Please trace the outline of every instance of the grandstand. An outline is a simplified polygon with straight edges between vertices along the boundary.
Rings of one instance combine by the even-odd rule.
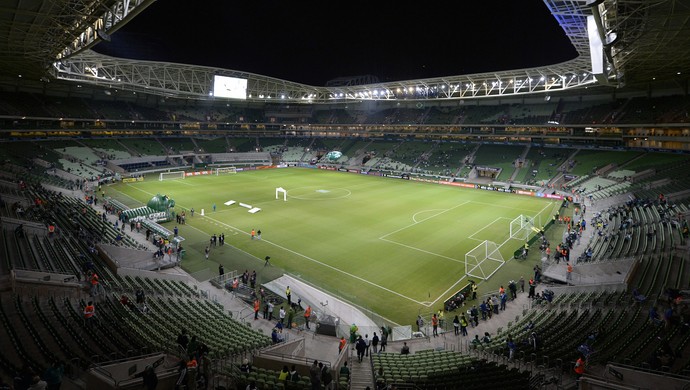
[[[263,389],[310,389],[309,370],[314,359],[328,366],[339,390],[393,385],[401,389],[452,389],[685,388],[690,382],[690,330],[687,319],[690,289],[688,128],[690,57],[677,48],[689,47],[688,1],[543,1],[579,53],[574,60],[535,68],[361,85],[315,87],[233,70],[107,57],[89,49],[153,2],[116,0],[56,10],[41,2],[22,1],[0,12],[7,38],[0,46],[0,328],[0,380],[25,389],[33,374],[44,375],[54,361],[65,365],[62,389],[141,388],[144,367],[154,368],[161,388],[173,388],[192,352],[199,352],[199,370],[190,369],[183,386],[243,389],[254,381]],[[401,198],[415,203],[412,228],[449,209],[432,209],[439,187],[485,195],[486,204],[460,216],[504,209],[514,211],[527,238],[495,245],[516,254],[479,285],[477,301],[465,274],[452,286],[422,286],[393,280],[398,267],[427,283],[430,255],[453,264],[436,270],[448,277],[459,260],[441,251],[461,248],[458,238],[404,236],[404,242],[377,238],[395,247],[396,266],[366,259],[365,273],[325,256],[296,260],[290,256],[306,247],[326,247],[344,257],[356,247],[373,248],[372,242],[304,241],[297,228],[283,241],[268,237],[271,221],[289,226],[321,221],[307,211],[295,216],[284,209],[271,216],[266,205],[241,206],[274,194],[250,194],[275,177],[288,183],[287,206],[301,198],[323,201],[349,196],[346,181],[375,176],[398,192],[379,203],[396,217],[408,211],[392,210]],[[173,178],[168,189],[182,195],[201,182],[224,199],[196,210],[182,205],[169,214],[176,222],[137,218],[150,184],[163,172]],[[284,255],[260,257],[240,242],[246,233],[209,214],[231,215],[237,220],[250,214],[265,227],[265,238],[253,242]],[[518,293],[501,308],[485,311],[466,337],[456,335],[452,319],[487,301],[501,306],[498,289],[514,285]],[[247,79],[247,100],[215,99],[209,89],[214,74]],[[289,189],[300,167],[353,173],[334,173],[330,191],[317,186]],[[357,359],[350,327],[356,322],[359,336],[388,335],[386,351]],[[350,237],[360,229],[339,220],[311,228]],[[554,205],[527,217],[528,197],[558,200]],[[282,305],[289,313],[285,329],[263,316],[270,301],[276,318]],[[466,239],[489,242],[484,236],[509,215],[507,211]],[[355,206],[364,211],[382,189],[367,182],[357,183],[371,193]],[[301,378],[293,383],[277,379],[284,364],[294,365]],[[453,234],[471,223],[446,220],[440,230]],[[217,167],[231,167],[245,182],[214,174]],[[579,356],[586,358],[585,376],[577,378],[573,368]],[[364,224],[384,228],[375,209]],[[435,336],[431,321],[440,310],[444,312]],[[492,195],[512,196],[512,205],[499,204]],[[96,319],[84,316],[90,301],[95,301]],[[348,339],[343,351],[335,351],[341,336]],[[388,310],[394,305],[405,306],[406,314]],[[260,313],[254,314],[255,299],[260,298]],[[427,247],[413,245],[413,239],[426,241]],[[400,354],[404,342],[412,353]],[[350,375],[339,373],[347,362]],[[307,304],[314,314],[304,319]],[[291,305],[285,287],[293,290]]]

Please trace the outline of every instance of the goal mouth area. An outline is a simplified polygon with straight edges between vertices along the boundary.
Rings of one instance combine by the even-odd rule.
[[[494,241],[485,240],[474,248],[465,254],[465,275],[478,279],[487,280],[505,264],[505,260],[500,252],[499,247]]]
[[[510,222],[510,239],[527,240],[529,236],[535,227],[535,222],[534,217],[526,216],[521,214]]]
[[[160,172],[159,177],[159,181],[170,180],[174,180],[185,179],[187,174],[183,171],[174,171],[172,172]]]

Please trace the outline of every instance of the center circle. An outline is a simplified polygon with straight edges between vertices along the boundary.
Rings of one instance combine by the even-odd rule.
[[[343,188],[334,188],[318,186],[308,186],[306,187],[300,187],[288,190],[288,197],[296,199],[307,200],[332,200],[345,198],[351,195],[351,191]]]

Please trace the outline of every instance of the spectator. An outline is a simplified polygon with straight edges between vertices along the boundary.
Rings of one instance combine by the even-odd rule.
[[[655,305],[649,309],[649,317],[652,322],[656,325],[661,325],[662,321]]]
[[[328,366],[324,364],[321,370],[321,380],[325,390],[332,390],[334,384],[331,372]]]
[[[90,325],[95,319],[95,307],[92,301],[89,301],[85,307],[83,311],[84,318],[85,322],[85,324]]]
[[[536,332],[533,331],[530,335],[528,339],[529,345],[532,347],[533,351],[537,351],[539,347],[539,339],[536,333]]]
[[[291,368],[290,374],[289,377],[290,381],[294,382],[298,382],[300,380],[300,376],[299,373],[296,368],[296,365],[293,364]]]
[[[284,365],[278,376],[278,380],[282,382],[286,382],[289,377],[289,375],[290,373],[287,365]]]
[[[347,364],[347,362],[346,360],[341,368],[340,367],[339,376],[341,377],[349,380],[350,372],[349,368]]]
[[[271,335],[272,341],[275,344],[283,341],[283,338],[279,335],[278,330],[277,328],[273,328]]]
[[[366,342],[362,339],[361,335],[359,335],[355,345],[356,353],[357,351],[358,362],[362,362],[366,348]]]
[[[251,372],[252,368],[250,362],[249,364],[249,360],[245,358],[243,361],[242,365],[240,365],[240,371],[244,373],[248,373]]]
[[[47,390],[58,390],[61,386],[64,373],[64,364],[59,361],[54,361],[52,365],[45,370],[43,377],[47,384]]]
[[[577,360],[574,367],[574,371],[578,380],[581,378],[584,373],[585,367],[585,359],[583,355],[580,355]]]
[[[183,328],[177,338],[177,343],[182,349],[186,350],[189,343],[189,338],[187,334],[187,330]]]
[[[28,389],[29,390],[43,390],[47,388],[47,382],[42,380],[39,375],[37,375],[32,378],[31,384]]]
[[[517,346],[514,342],[511,335],[508,335],[507,338],[507,345],[509,352],[509,360],[511,361],[514,359],[514,355],[517,348]]]
[[[404,344],[401,350],[401,354],[404,355],[410,354],[410,349],[406,342],[404,342]]]
[[[347,342],[344,336],[343,335],[339,341],[338,350],[339,353],[341,353],[345,347],[347,343]]]
[[[310,379],[312,390],[320,390],[321,388],[321,371],[318,366],[318,361],[316,360],[315,359],[309,371]]]

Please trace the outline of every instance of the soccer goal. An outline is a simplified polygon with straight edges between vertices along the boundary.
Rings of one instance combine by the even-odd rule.
[[[237,168],[233,166],[231,167],[224,167],[216,168],[216,175],[227,174],[232,174],[237,173],[236,169]]]
[[[184,171],[174,171],[172,172],[161,172],[159,177],[159,181],[169,180],[180,179],[185,179],[186,176]]]
[[[467,276],[479,279],[486,280],[494,274],[499,268],[505,264],[505,260],[500,252],[497,243],[486,240],[465,254],[465,272]]]
[[[510,238],[515,239],[522,240],[526,240],[535,227],[535,222],[533,217],[522,215],[520,215],[510,222]]]
[[[287,190],[281,187],[277,187],[279,188],[276,188],[275,195],[276,200],[279,200],[279,196],[282,192],[283,201],[287,201]]]

